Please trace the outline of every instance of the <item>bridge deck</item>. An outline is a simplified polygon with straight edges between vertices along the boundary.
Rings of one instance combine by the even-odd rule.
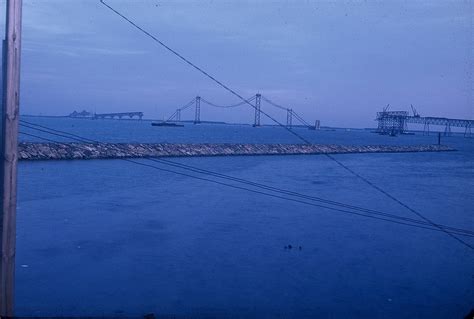
[[[116,113],[108,113],[94,114],[94,118],[105,118],[109,117],[112,118],[116,117],[120,118],[124,117],[128,117],[132,118],[136,116],[137,117],[142,118],[144,114],[143,112],[118,112]]]
[[[408,123],[421,124],[442,125],[442,126],[449,125],[453,127],[465,127],[474,126],[474,120],[462,119],[443,118],[439,117],[425,117],[407,116],[405,118],[407,122]]]
[[[429,133],[430,125],[437,125],[445,127],[444,134],[450,136],[452,127],[459,127],[465,129],[464,136],[466,137],[470,137],[472,133],[472,128],[474,125],[474,120],[464,119],[459,119],[436,117],[409,116],[407,111],[384,111],[382,112],[378,112],[376,119],[378,122],[377,132],[381,134],[389,134],[394,135],[406,132],[408,123],[420,124],[424,124],[424,133]]]

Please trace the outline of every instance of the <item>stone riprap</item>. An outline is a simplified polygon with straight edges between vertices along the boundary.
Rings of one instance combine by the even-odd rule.
[[[408,146],[380,145],[350,146],[346,145],[300,144],[154,144],[132,143],[45,143],[21,142],[19,146],[19,160],[62,160],[95,159],[139,158],[148,157],[181,157],[204,156],[242,156],[265,155],[288,155],[321,154],[362,153],[431,152],[448,151],[454,151],[451,147],[443,145],[420,145]]]

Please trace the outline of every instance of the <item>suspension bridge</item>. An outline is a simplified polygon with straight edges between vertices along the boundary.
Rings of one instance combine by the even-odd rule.
[[[170,116],[164,122],[182,122],[182,112],[188,109],[194,109],[194,124],[198,124],[201,123],[201,105],[205,104],[212,107],[219,108],[233,108],[252,103],[253,109],[253,126],[258,127],[262,125],[261,120],[262,106],[262,102],[269,106],[282,111],[286,113],[286,127],[291,128],[297,123],[295,126],[302,126],[311,129],[319,129],[319,120],[316,120],[314,125],[312,125],[306,121],[303,117],[291,108],[280,105],[258,93],[249,98],[236,104],[225,105],[221,105],[211,102],[200,96],[197,96],[183,106],[179,108]]]

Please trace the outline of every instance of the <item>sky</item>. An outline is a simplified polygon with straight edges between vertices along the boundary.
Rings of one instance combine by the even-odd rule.
[[[105,0],[112,6],[190,60],[245,97],[259,93],[277,103],[293,109],[310,123],[319,118],[321,125],[348,127],[374,127],[375,114],[389,103],[392,110],[409,110],[412,103],[421,115],[473,119],[473,59],[473,5],[471,1],[295,1],[205,1]],[[21,114],[65,115],[75,110],[98,112],[143,111],[148,118],[166,118],[197,95],[218,104],[235,104],[238,99],[184,63],[114,14],[96,0],[73,1],[57,0],[24,0],[21,84]],[[218,109],[202,105],[201,120],[252,123],[254,114],[250,106],[228,109]],[[262,108],[282,122],[286,121],[286,113],[262,102]],[[193,119],[193,110],[182,112],[182,119]]]

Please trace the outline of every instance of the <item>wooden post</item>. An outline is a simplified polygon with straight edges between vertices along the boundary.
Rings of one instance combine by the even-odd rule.
[[[16,224],[17,161],[19,106],[19,92],[21,45],[21,22],[22,0],[8,0],[6,11],[6,56],[4,72],[4,90],[3,94],[1,150],[2,169],[1,197],[2,215],[0,219],[0,235],[2,257],[0,267],[0,316],[12,317],[14,308],[14,283]]]

